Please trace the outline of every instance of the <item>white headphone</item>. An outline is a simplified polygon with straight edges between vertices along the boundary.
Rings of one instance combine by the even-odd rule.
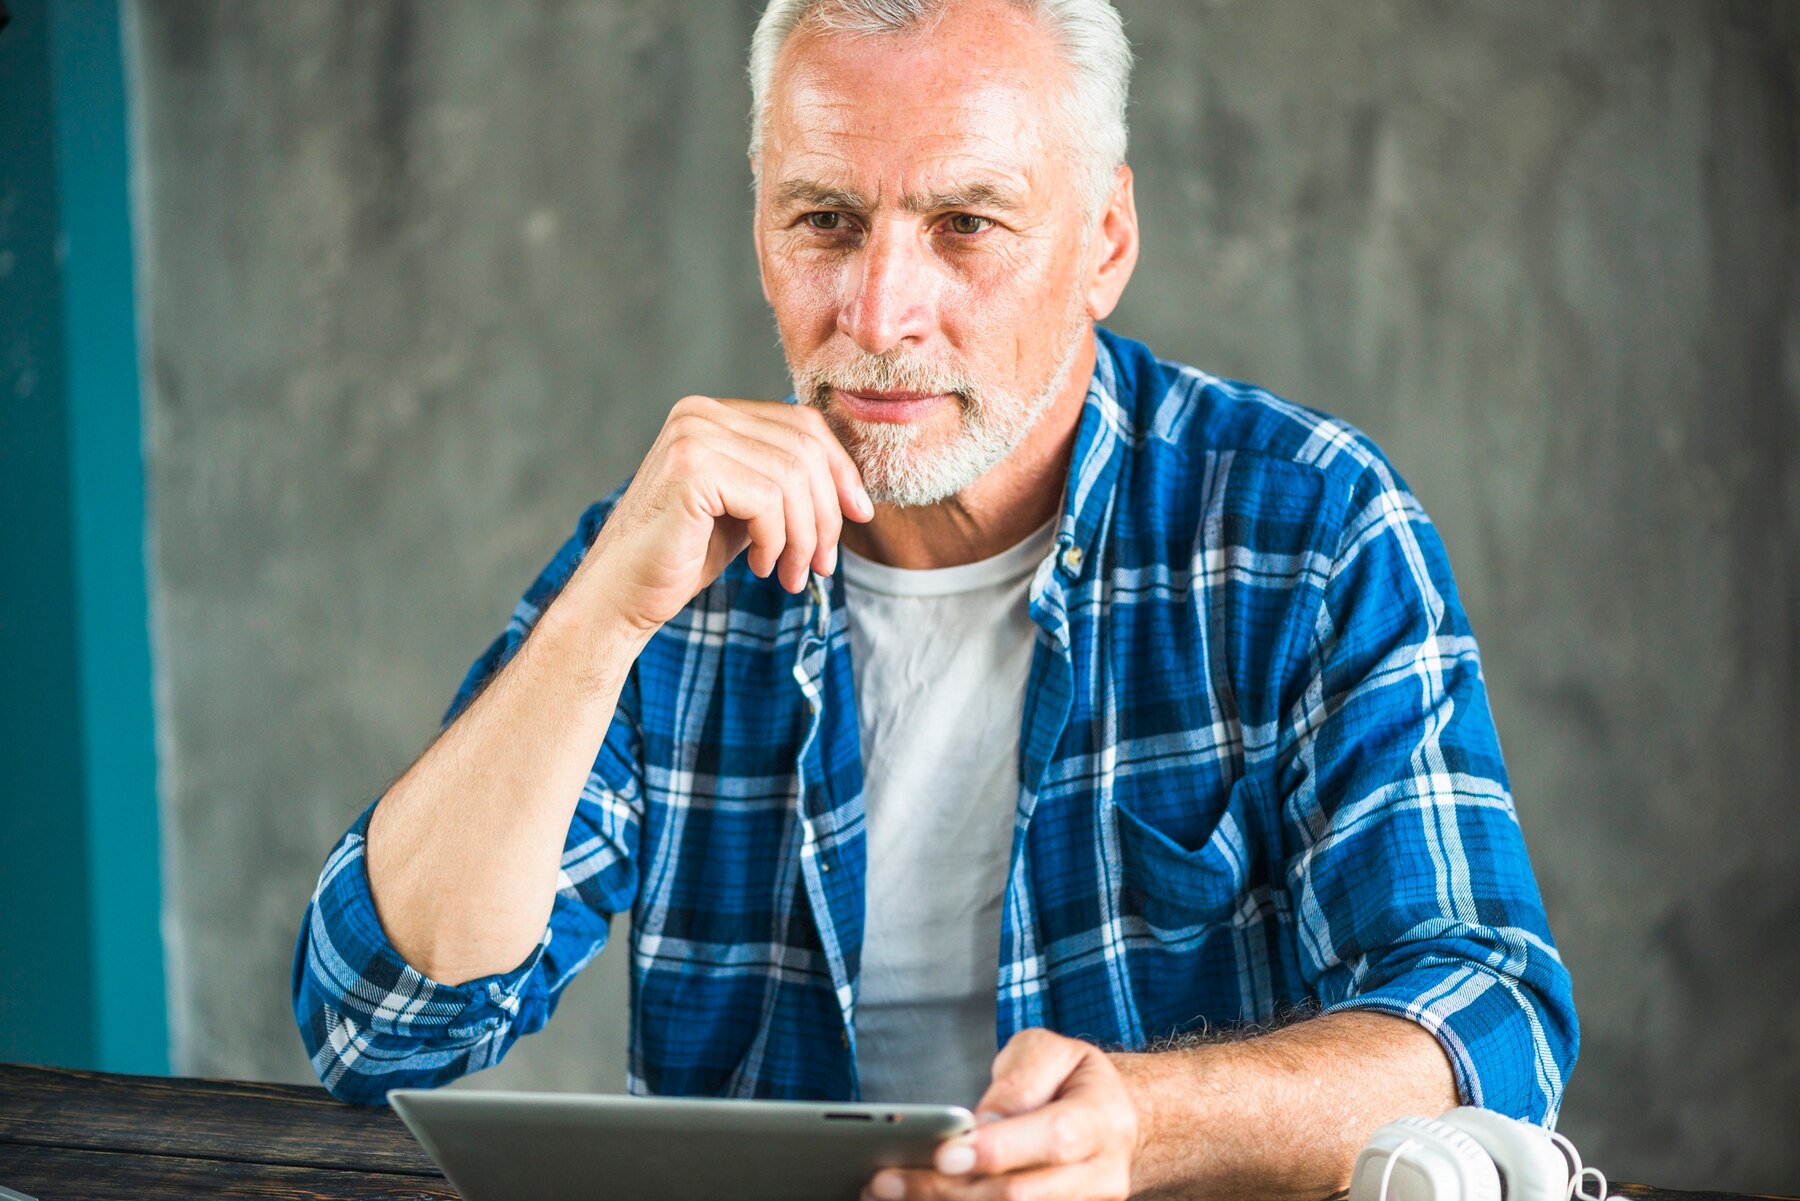
[[[1606,1177],[1596,1169],[1583,1166],[1578,1152],[1566,1137],[1524,1121],[1476,1107],[1459,1107],[1435,1119],[1405,1116],[1378,1129],[1355,1161],[1349,1192],[1349,1201],[1608,1201]]]

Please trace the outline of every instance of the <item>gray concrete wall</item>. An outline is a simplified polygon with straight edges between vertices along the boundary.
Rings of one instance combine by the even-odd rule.
[[[1442,527],[1477,629],[1525,828],[1583,1012],[1584,1048],[1562,1127],[1615,1176],[1689,1186],[1800,1188],[1800,1050],[1796,788],[1800,756],[1800,245],[1796,241],[1800,28],[1794,5],[1670,0],[1134,2],[1123,4],[1139,55],[1132,138],[1147,253],[1114,326],[1176,356],[1351,417],[1385,443]],[[675,397],[692,390],[771,396],[785,387],[749,244],[740,62],[755,5],[723,2],[201,4],[137,0],[133,52],[144,204],[159,702],[178,1065],[187,1072],[306,1079],[285,998],[293,927],[326,846],[426,741],[459,676],[585,503],[627,473]],[[513,1085],[617,1088],[622,1068],[622,964],[607,954],[574,989],[559,1019],[489,1077]]]

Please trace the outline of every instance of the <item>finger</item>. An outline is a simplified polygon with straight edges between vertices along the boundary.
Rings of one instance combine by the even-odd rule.
[[[873,518],[874,508],[859,471],[849,453],[818,409],[801,403],[732,400],[721,402],[737,411],[779,421],[813,439],[824,451],[837,494],[839,506],[844,515],[860,522]]]
[[[802,586],[807,568],[829,575],[835,570],[838,541],[842,525],[842,514],[826,448],[811,434],[809,422],[791,420],[787,411],[795,406],[773,402],[732,400],[713,402],[705,417],[712,426],[774,447],[802,463],[811,497],[811,510],[814,526],[811,539],[790,539],[790,562],[783,564],[782,581],[794,591],[789,577],[803,543],[811,543],[810,557],[799,565]]]
[[[1072,1164],[1118,1148],[1111,1144],[1134,1142],[1128,1111],[1130,1100],[1111,1065],[1096,1048],[1071,1040],[1059,1040],[1072,1045],[1076,1063],[1053,1089],[1054,1100],[1013,1116],[982,1124],[968,1140],[975,1154],[969,1169],[981,1174],[997,1174],[1042,1165]],[[1047,1071],[1067,1049],[1045,1047],[1027,1062],[1023,1054],[1013,1063],[996,1062],[996,1082],[980,1104],[983,1112],[994,1112],[995,1093],[1004,1085],[1018,1085],[1024,1098],[1036,1095],[1043,1076],[1032,1078],[1032,1071]],[[964,1163],[947,1161],[948,1148],[940,1152],[938,1168],[949,1171]]]
[[[844,517],[863,522],[872,518],[874,509],[855,464],[818,411],[804,406],[783,403],[730,401],[727,406],[736,420],[759,427],[763,436],[775,438],[806,458],[820,474],[815,480],[814,509],[819,528],[813,568],[825,575],[835,570]]]
[[[716,449],[745,468],[768,477],[780,489],[780,506],[784,532],[782,549],[773,566],[773,574],[788,592],[798,593],[805,587],[819,537],[809,470],[801,457],[784,447],[721,430],[717,436]]]
[[[927,1169],[908,1169],[888,1168],[876,1173],[861,1193],[862,1201],[939,1201],[949,1195],[943,1190],[958,1183]]]
[[[805,429],[790,423],[754,413],[739,415],[737,419],[746,422],[746,432],[789,450],[805,462],[808,482],[811,489],[816,541],[810,567],[821,574],[830,575],[835,569],[843,519],[841,504],[825,447]]]
[[[1039,1108],[1056,1096],[1069,1076],[1089,1053],[1099,1053],[1091,1045],[1038,1028],[1021,1030],[1011,1038],[996,1056],[991,1073],[991,1084],[976,1106],[978,1113],[989,1113],[1007,1117]]]
[[[1104,1110],[1083,1099],[1058,1100],[1033,1111],[986,1125],[973,1136],[974,1153],[972,1171],[982,1176],[1007,1173],[1048,1165],[1070,1165],[1090,1159],[1109,1149],[1105,1135],[1110,1125]]]
[[[699,437],[692,437],[671,448],[670,470],[676,473],[675,482],[694,498],[701,513],[716,520],[727,516],[743,521],[749,542],[745,552],[748,565],[758,576],[766,576],[774,570],[786,546],[787,528],[784,493],[776,481]]]
[[[824,449],[843,512],[860,522],[873,518],[874,508],[859,470],[848,451],[819,410],[808,406],[788,406],[796,410],[796,417]]]

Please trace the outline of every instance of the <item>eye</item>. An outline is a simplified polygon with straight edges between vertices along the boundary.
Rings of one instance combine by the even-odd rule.
[[[947,227],[955,234],[967,236],[981,233],[994,223],[990,219],[966,213],[956,213],[947,218]]]
[[[837,232],[843,229],[844,225],[842,213],[830,211],[820,211],[806,214],[802,219],[809,228],[821,232]]]

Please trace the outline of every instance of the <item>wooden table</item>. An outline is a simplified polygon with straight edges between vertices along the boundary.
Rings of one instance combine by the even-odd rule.
[[[244,1082],[132,1076],[0,1065],[0,1184],[44,1201],[146,1201],[213,1196],[358,1201],[365,1199],[455,1199],[456,1195],[391,1111],[341,1105],[319,1088]],[[1638,1186],[1618,1186],[1618,1193],[1651,1201],[1711,1201],[1735,1194],[1673,1192]]]
[[[120,1075],[0,1065],[0,1184],[43,1201],[100,1201],[217,1196],[310,1199],[455,1199],[457,1195],[391,1111],[342,1105],[318,1087]]]

